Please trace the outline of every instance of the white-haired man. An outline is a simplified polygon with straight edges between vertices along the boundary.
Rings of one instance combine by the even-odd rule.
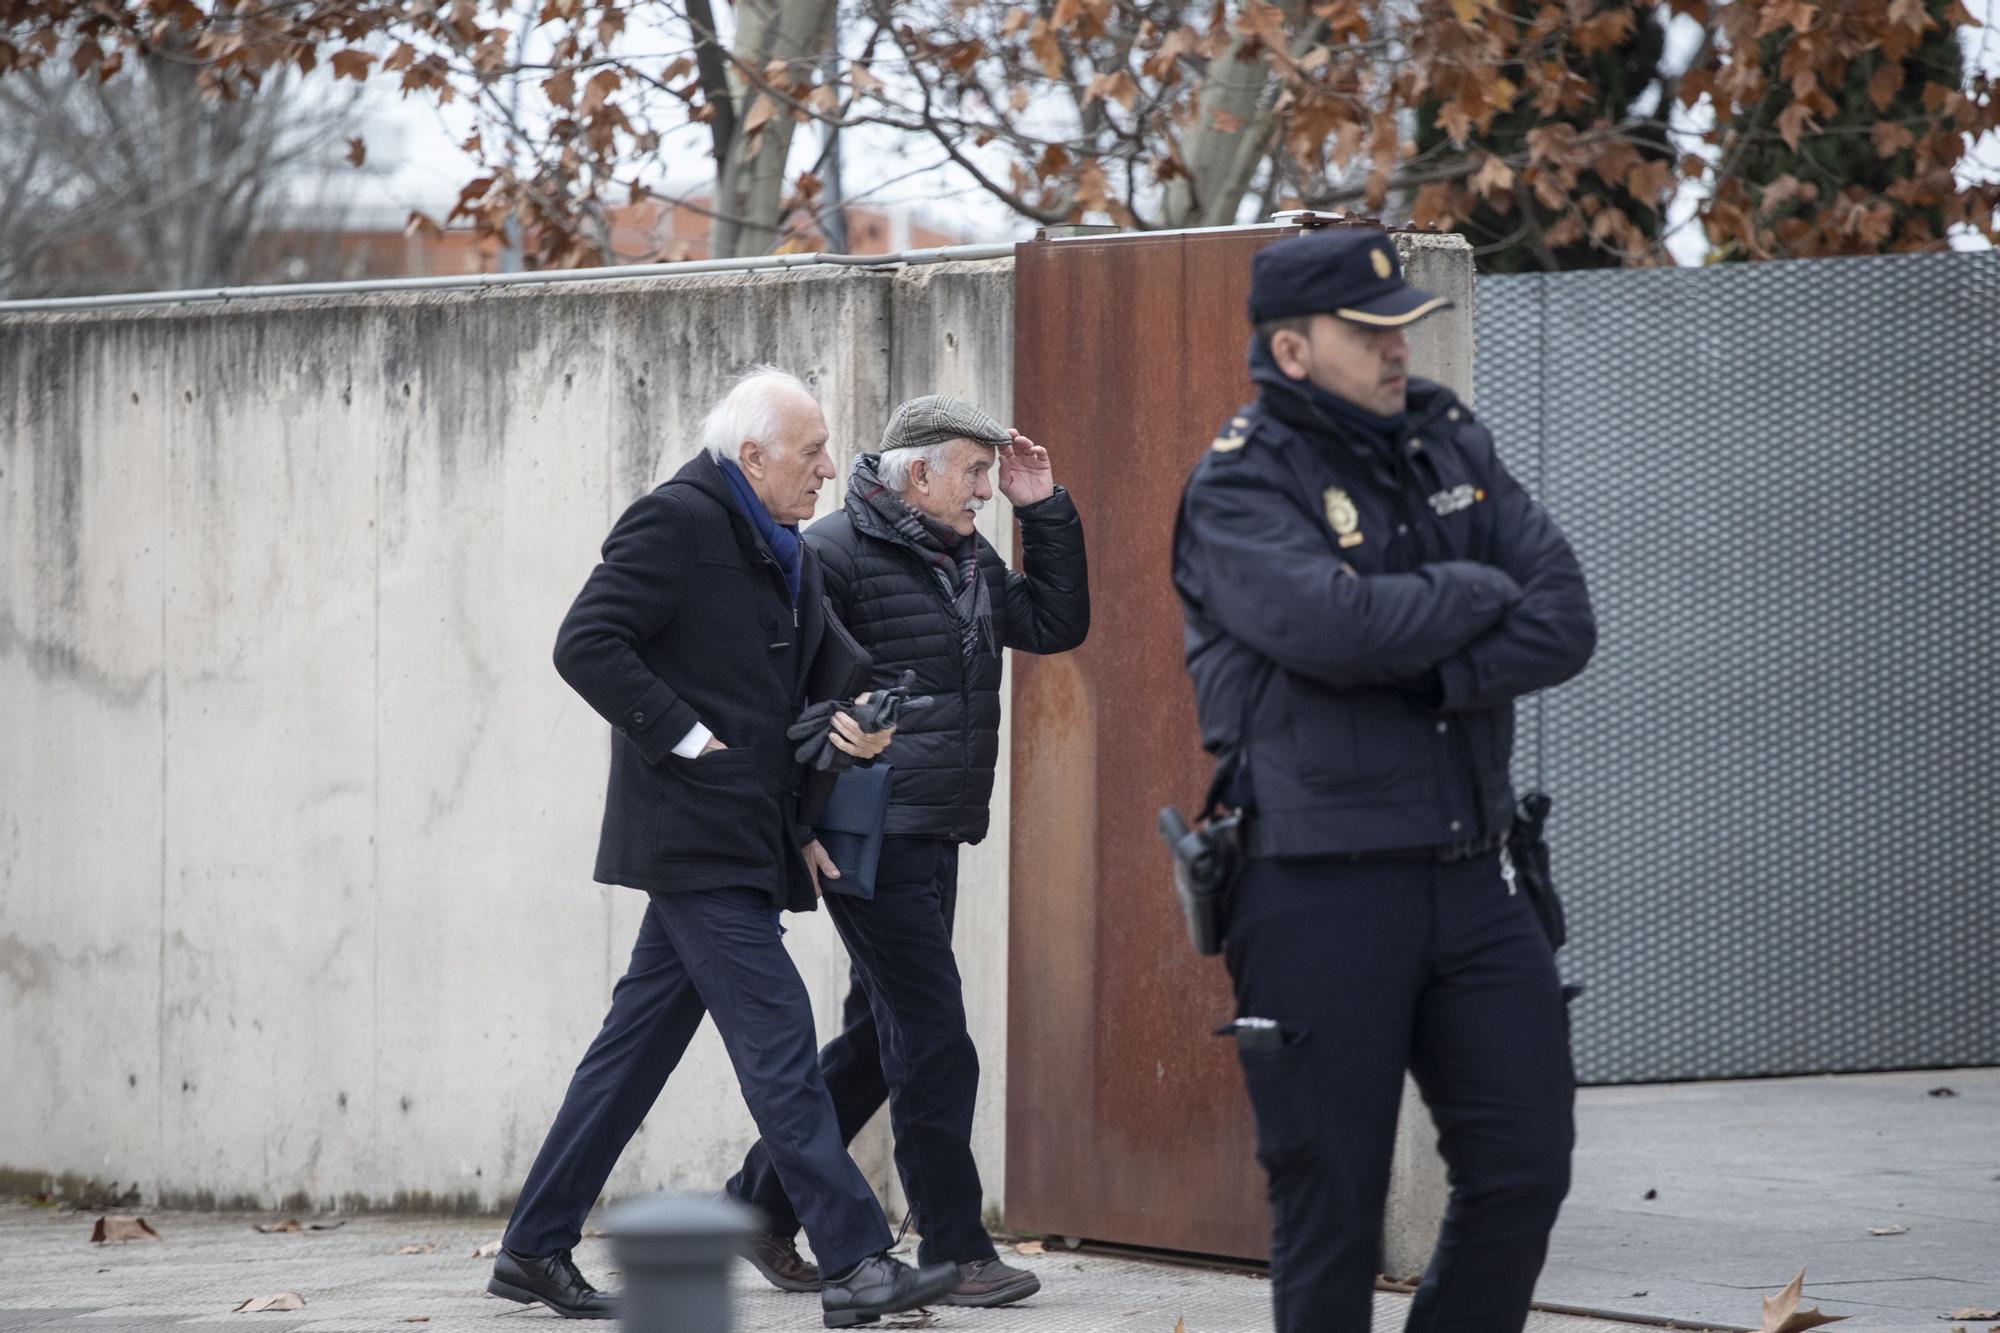
[[[892,769],[886,835],[870,899],[829,894],[829,913],[848,948],[856,972],[843,1031],[820,1053],[843,1135],[852,1137],[888,1098],[898,1167],[922,1240],[920,1259],[956,1264],[961,1281],[940,1303],[986,1307],[1013,1304],[1040,1289],[1035,1273],[1000,1261],[981,1220],[984,1194],[969,1144],[979,1072],[951,944],[960,846],[986,836],[998,748],[1002,648],[1059,654],[1083,643],[1090,613],[1082,522],[1067,492],[1055,483],[1048,451],[969,403],[929,394],[895,408],[878,452],[856,459],[843,510],[811,526],[806,542],[823,563],[830,605],[871,656],[878,688],[912,670],[934,706],[909,715],[887,757]],[[728,1192],[759,1207],[772,1224],[748,1257],[782,1289],[811,1289],[820,1276],[792,1247],[802,1212],[769,1142],[754,1146]],[[1020,525],[1024,568],[1011,571],[975,529],[974,518],[992,496],[996,480]]]
[[[620,518],[559,632],[554,655],[558,672],[614,727],[609,784],[594,878],[644,891],[650,897],[629,966],[520,1192],[488,1290],[517,1301],[542,1303],[568,1317],[614,1317],[615,1301],[585,1280],[570,1257],[589,1209],[706,1014],[714,1017],[743,1094],[829,1277],[821,1295],[826,1327],[847,1327],[925,1303],[957,1283],[950,1264],[914,1270],[887,1256],[892,1241],[878,1202],[846,1150],[817,1060],[808,994],[779,938],[778,912],[816,906],[818,849],[796,829],[799,770],[787,729],[801,710],[807,672],[827,626],[821,569],[795,526],[812,514],[821,484],[834,476],[820,407],[796,377],[762,366],[738,382],[704,421],[704,451]],[[880,754],[893,731],[863,732],[850,716],[834,715],[832,744],[859,758]]]

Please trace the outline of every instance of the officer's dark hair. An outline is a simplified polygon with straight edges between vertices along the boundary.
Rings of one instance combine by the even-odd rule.
[[[1283,331],[1290,331],[1309,337],[1313,316],[1309,315],[1299,315],[1263,321],[1254,326],[1254,331],[1266,350],[1270,349],[1276,334]]]

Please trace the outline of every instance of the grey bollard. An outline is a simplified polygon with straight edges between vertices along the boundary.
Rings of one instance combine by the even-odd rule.
[[[623,1276],[620,1306],[622,1327],[635,1333],[729,1333],[733,1326],[730,1264],[741,1253],[761,1222],[756,1211],[728,1199],[684,1194],[657,1194],[622,1203],[608,1214],[606,1229]]]

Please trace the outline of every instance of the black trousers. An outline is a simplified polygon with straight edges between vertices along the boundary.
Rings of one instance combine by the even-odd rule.
[[[1267,1171],[1273,1218],[1273,1286],[1277,1333],[1366,1333],[1370,1314],[1402,1079],[1407,1066],[1431,1109],[1450,1178],[1450,1199],[1439,1240],[1405,1326],[1412,1333],[1518,1333],[1569,1178],[1574,1091],[1565,1006],[1550,949],[1527,901],[1502,877],[1497,854],[1456,863],[1260,859],[1246,867],[1224,948],[1240,1015],[1276,1019],[1284,1038],[1274,1050],[1238,1049],[1257,1123],[1258,1158]]]
[[[886,1249],[892,1240],[871,1187],[846,1151],[815,1055],[813,1021],[807,991],[782,943],[769,897],[746,889],[652,894],[626,973],[616,986],[604,1024],[577,1068],[553,1125],[523,1185],[503,1242],[515,1252],[538,1257],[571,1248],[623,1149],[658,1097],[706,1013],[712,1015],[776,1172],[796,1199],[814,1251],[828,1271],[838,1271]]]
[[[894,837],[886,839],[872,901],[828,892],[823,901],[851,956],[854,978],[844,1009],[844,1030],[820,1052],[820,1066],[835,1107],[843,1141],[849,1141],[888,1100],[897,1165],[922,1243],[920,1262],[970,1262],[995,1256],[995,1249],[980,1220],[983,1193],[969,1144],[979,1072],[976,1051],[967,1030],[960,979],[951,945],[957,887],[958,845],[944,840]],[[763,1210],[776,1232],[789,1236],[799,1228],[799,1211],[766,1142],[757,1143],[728,1187],[729,1193]]]

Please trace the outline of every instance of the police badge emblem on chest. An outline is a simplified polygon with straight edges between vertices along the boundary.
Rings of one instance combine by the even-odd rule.
[[[1330,527],[1336,535],[1338,545],[1344,549],[1360,545],[1365,540],[1359,529],[1359,517],[1358,510],[1348,493],[1338,487],[1328,487],[1323,494],[1325,516]]]

